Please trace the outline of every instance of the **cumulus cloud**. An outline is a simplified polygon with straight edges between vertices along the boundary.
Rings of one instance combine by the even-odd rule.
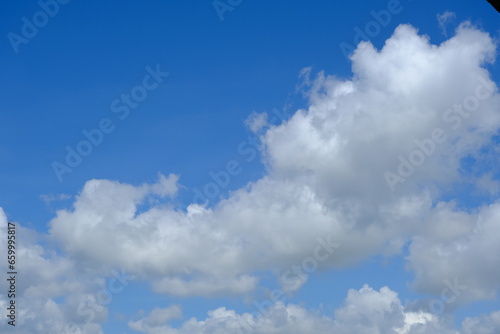
[[[174,196],[179,187],[177,175],[161,176],[156,184],[135,186],[107,180],[88,181],[75,201],[73,210],[60,210],[50,224],[50,234],[70,254],[95,266],[124,268],[153,284],[155,291],[181,295],[246,294],[258,285],[257,271],[280,272],[310,256],[317,245],[316,237],[331,234],[335,242],[343,245],[318,266],[322,268],[344,267],[372,255],[398,253],[406,241],[413,240],[415,250],[421,237],[430,242],[448,242],[473,230],[476,218],[451,206],[451,202],[435,205],[447,189],[463,181],[461,161],[491,142],[491,138],[500,127],[499,95],[484,66],[495,59],[496,47],[490,36],[467,23],[462,23],[454,36],[440,45],[433,45],[412,26],[400,25],[379,51],[368,42],[360,43],[352,56],[353,78],[347,81],[321,73],[307,80],[309,106],[307,110],[299,110],[288,120],[278,125],[269,125],[261,135],[262,155],[268,171],[266,176],[232,193],[213,207],[191,205],[184,211],[173,206],[166,200],[142,211],[137,208],[153,195]],[[249,124],[255,130],[262,128],[266,117],[254,113]],[[412,258],[417,277],[424,277],[425,266]]]
[[[93,312],[86,300],[95,298],[95,292],[102,288],[104,284],[103,280],[92,275],[87,275],[79,269],[77,263],[65,256],[59,255],[47,242],[46,238],[16,222],[16,260],[18,267],[14,269],[20,273],[17,275],[15,296],[17,317],[15,327],[8,325],[6,320],[0,323],[0,332],[5,333],[22,333],[26,334],[39,333],[58,333],[77,334],[76,330],[81,330],[85,329],[87,334],[102,334],[100,323],[105,320],[107,311],[105,306]],[[4,212],[0,207],[0,235],[7,236],[7,218]],[[11,300],[3,290],[0,294],[0,307],[5,311]],[[9,271],[6,265],[6,261],[0,261],[0,270],[5,273]],[[0,249],[7,249],[6,238],[0,238]],[[88,317],[89,313],[93,317]]]
[[[239,314],[233,310],[222,307],[208,312],[207,318],[200,320],[192,318],[184,322],[178,327],[173,327],[163,323],[152,326],[142,326],[159,312],[157,309],[136,322],[129,322],[129,327],[138,331],[150,334],[166,333],[171,334],[206,334],[210,333],[267,334],[300,334],[309,333],[364,334],[368,333],[387,334],[429,334],[433,333],[448,334],[493,334],[500,330],[500,311],[478,317],[465,319],[460,330],[456,329],[452,322],[446,319],[424,311],[408,311],[401,303],[396,293],[385,286],[377,291],[366,285],[358,290],[350,289],[342,306],[331,315],[324,315],[319,310],[306,309],[298,305],[278,302],[266,309],[262,309],[257,312]],[[173,307],[162,310],[170,316],[173,312],[176,316],[180,313],[177,308]]]
[[[463,334],[475,334],[484,333],[486,334],[499,332],[500,328],[500,311],[495,311],[488,315],[484,315],[477,317],[473,318],[469,317],[464,320],[463,325]]]
[[[165,333],[166,327],[168,323],[172,320],[180,317],[182,313],[180,307],[176,306],[174,306],[167,308],[156,308],[151,311],[147,316],[137,321],[129,321],[128,325],[132,329],[142,332],[147,333]]]
[[[259,286],[259,272],[271,272],[277,275],[284,291],[298,290],[308,277],[302,272],[291,274],[287,270],[343,268],[377,254],[399,254],[404,244],[409,244],[408,266],[415,274],[414,286],[421,291],[441,295],[448,281],[467,285],[456,298],[457,302],[493,298],[498,288],[498,246],[494,239],[498,229],[499,203],[491,203],[475,210],[461,209],[449,196],[455,187],[473,179],[479,180],[477,190],[496,194],[483,183],[494,178],[495,169],[472,175],[463,169],[463,160],[470,157],[491,158],[496,150],[483,150],[494,145],[492,138],[500,127],[500,97],[486,67],[496,59],[496,46],[490,36],[467,23],[458,26],[454,36],[439,45],[433,45],[413,27],[401,24],[380,51],[368,42],[361,42],[351,57],[353,76],[348,80],[321,73],[312,78],[310,69],[303,70],[304,84],[299,88],[307,94],[309,105],[278,125],[268,125],[264,115],[251,115],[248,126],[259,135],[267,175],[233,192],[212,207],[192,204],[181,210],[172,200],[181,188],[178,175],[160,175],[153,184],[132,185],[110,180],[89,180],[76,197],[71,209],[59,210],[50,222],[49,242],[55,242],[65,252],[64,256],[41,247],[34,237],[20,253],[27,259],[24,271],[42,278],[38,281],[28,281],[21,293],[32,301],[29,310],[31,324],[40,323],[38,332],[58,332],[57,327],[69,321],[87,324],[89,331],[100,332],[99,324],[107,317],[105,306],[90,319],[77,310],[83,301],[96,301],[95,291],[106,286],[105,276],[110,268],[122,268],[134,278],[150,282],[154,291],[182,296],[246,295]],[[334,328],[340,333],[387,333],[408,334],[421,333],[457,333],[444,317],[439,317],[425,309],[407,311],[389,287],[376,291],[365,285],[361,290],[349,290],[345,305],[332,316],[322,316],[296,305],[275,303],[255,333],[325,333]],[[259,320],[257,316],[220,308],[212,311],[206,320],[189,319],[179,329],[169,327],[168,321],[181,312],[176,309],[158,309],[142,319],[130,322],[131,328],[148,333],[219,333],[244,327],[244,323]],[[486,316],[486,330],[495,331],[498,315]],[[36,313],[43,307],[57,323],[49,323]],[[463,331],[481,328],[471,319],[464,323]],[[55,301],[62,296],[68,297],[61,303]]]
[[[445,281],[457,280],[462,288],[456,299],[462,302],[473,300],[491,299],[495,298],[500,284],[498,277],[500,277],[500,245],[497,238],[500,233],[500,203],[497,202],[479,209],[477,213],[454,213],[450,212],[441,217],[435,217],[434,221],[441,225],[443,229],[441,235],[435,234],[424,237],[415,238],[410,247],[409,265],[415,273],[415,280],[414,284],[419,290],[432,292],[438,295],[446,286]],[[438,221],[443,219],[445,223],[451,221],[462,221],[462,230],[452,230],[453,226],[443,224]],[[449,230],[446,226],[450,226]]]

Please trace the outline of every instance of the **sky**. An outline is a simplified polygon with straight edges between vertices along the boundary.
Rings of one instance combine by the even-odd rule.
[[[126,1],[33,0],[6,3],[0,13],[1,44],[0,181],[0,333],[129,334],[307,333],[402,334],[433,333],[454,334],[500,334],[500,169],[499,15],[487,1],[466,2],[418,0],[345,2],[292,0]],[[15,255],[14,269],[9,268],[7,255]]]

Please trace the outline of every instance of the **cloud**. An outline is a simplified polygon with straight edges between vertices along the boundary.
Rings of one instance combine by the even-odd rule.
[[[380,51],[368,42],[362,42],[352,55],[353,78],[341,79],[321,72],[312,78],[310,69],[303,71],[306,81],[300,88],[308,96],[308,106],[278,125],[266,124],[264,116],[254,116],[249,126],[259,133],[267,175],[232,192],[212,207],[190,204],[185,210],[177,207],[175,197],[181,188],[179,175],[160,175],[153,184],[132,185],[110,180],[89,180],[75,198],[71,209],[59,210],[49,224],[49,234],[44,236],[19,226],[26,239],[19,251],[26,281],[19,287],[27,332],[48,333],[60,332],[72,323],[87,327],[89,333],[102,333],[100,325],[107,317],[107,306],[95,304],[111,269],[123,268],[130,276],[150,283],[155,292],[183,296],[249,295],[259,286],[259,272],[274,273],[284,292],[295,290],[279,279],[290,268],[302,267],[315,256],[320,243],[340,244],[315,269],[343,268],[378,254],[400,254],[404,245],[409,245],[408,266],[415,275],[414,288],[441,298],[448,282],[466,285],[454,301],[438,299],[447,309],[440,314],[430,313],[428,305],[405,310],[394,291],[384,287],[377,291],[368,286],[349,291],[344,305],[332,316],[291,304],[275,303],[255,333],[329,333],[333,327],[339,333],[457,333],[449,323],[446,311],[471,300],[491,299],[498,290],[498,223],[500,204],[494,201],[472,209],[461,208],[452,199],[453,189],[473,180],[483,180],[472,191],[488,190],[484,183],[495,177],[496,169],[471,173],[463,165],[464,159],[496,161],[493,137],[500,128],[500,97],[486,67],[496,59],[496,46],[490,36],[467,23],[458,26],[454,36],[439,45],[433,45],[412,26],[399,25]],[[189,319],[179,328],[171,328],[168,321],[181,314],[176,308],[155,310],[142,319],[130,322],[131,328],[148,333],[215,333],[234,330],[259,321],[258,315],[242,314],[222,308],[211,311],[205,320]],[[467,320],[463,324],[463,333],[479,330],[494,332],[498,329],[498,313]],[[297,289],[305,283],[307,275],[292,277]],[[6,218],[2,211],[0,226],[4,235]],[[0,303],[6,304],[6,296],[0,295]],[[5,241],[0,239],[0,248],[5,249]],[[326,235],[330,240],[317,241]]]
[[[496,311],[488,315],[482,315],[478,317],[473,318],[469,317],[464,320],[463,325],[463,334],[473,334],[484,333],[486,334],[499,332],[500,328],[500,311]]]
[[[359,290],[349,290],[344,306],[335,312],[335,325],[339,328],[340,332],[353,333],[367,333],[371,332],[384,333],[396,333],[395,328],[399,328],[404,326],[405,317],[403,316],[402,307],[396,293],[385,287],[381,288],[380,291],[376,291],[366,285]]]
[[[441,216],[433,218],[437,225],[443,225],[441,236],[435,234],[414,239],[410,247],[409,266],[415,273],[415,286],[418,290],[439,294],[446,287],[444,280],[458,280],[460,286],[463,286],[457,299],[461,303],[473,300],[486,300],[495,298],[500,284],[498,278],[500,274],[500,269],[498,265],[500,261],[500,247],[497,237],[500,233],[500,227],[498,223],[500,219],[500,202],[480,208],[477,213],[470,214],[453,212],[448,211]]]
[[[256,133],[260,131],[263,128],[268,125],[267,118],[267,114],[265,113],[260,113],[252,112],[249,117],[245,120],[245,123],[251,131],[251,132]]]
[[[48,207],[52,202],[57,201],[62,201],[67,200],[72,198],[72,196],[67,194],[60,194],[56,195],[52,194],[41,194],[40,197]]]
[[[438,13],[437,18],[442,34],[445,36],[447,36],[446,27],[447,24],[456,17],[456,14],[452,12],[446,11],[441,14],[439,14]]]
[[[87,305],[82,302],[94,296],[94,292],[102,288],[104,281],[92,275],[88,275],[84,272],[80,271],[76,263],[68,257],[60,255],[48,245],[45,237],[15,222],[16,228],[16,269],[19,273],[16,280],[16,290],[15,295],[17,317],[15,330],[3,320],[0,326],[0,332],[5,333],[21,333],[25,334],[38,333],[75,333],[73,323],[80,323],[79,329],[86,328],[86,333],[93,334],[102,334],[99,323],[105,319],[107,313],[104,307],[89,321],[82,321],[86,318],[78,310],[86,311]],[[7,218],[4,212],[0,207],[0,235],[7,236]],[[0,295],[0,307],[5,310],[11,299],[2,291]],[[6,261],[0,261],[0,270],[5,273],[8,271]],[[0,249],[7,249],[6,238],[0,238]]]
[[[453,37],[439,45],[431,45],[428,38],[409,25],[399,25],[380,51],[368,42],[360,43],[352,56],[353,76],[351,80],[343,80],[321,73],[307,82],[309,103],[307,110],[299,110],[288,120],[278,125],[268,125],[260,136],[263,160],[268,171],[267,175],[233,192],[212,207],[190,204],[185,211],[178,209],[169,199],[179,190],[178,175],[160,176],[156,183],[135,186],[107,180],[89,180],[76,198],[73,210],[60,210],[50,224],[50,235],[69,254],[83,263],[92,263],[92,269],[122,267],[140,279],[148,280],[157,292],[181,295],[243,295],[258,287],[258,271],[270,271],[278,275],[311,255],[316,246],[318,236],[329,235],[341,245],[329,259],[319,264],[321,269],[344,267],[376,254],[398,254],[405,242],[412,242],[412,249],[417,249],[420,242],[429,242],[425,249],[430,250],[472,231],[477,218],[448,203],[436,204],[447,190],[463,182],[464,176],[460,161],[492,143],[491,138],[500,128],[500,98],[485,66],[495,59],[496,46],[490,36],[467,23],[462,23]],[[425,261],[420,261],[411,254],[410,261],[418,281],[430,267]],[[413,163],[419,153],[424,161],[412,166],[412,174],[400,175],[402,160]],[[154,195],[166,197],[145,209],[138,209]],[[260,129],[266,118],[253,114],[251,126]],[[454,278],[444,272],[432,282]],[[395,176],[397,181],[391,184],[387,179],[388,172]],[[477,292],[476,299],[491,296]],[[439,142],[434,142],[436,130],[440,133]],[[437,291],[430,283],[426,288]]]
[[[182,313],[180,307],[176,306],[173,306],[168,308],[155,308],[145,317],[137,321],[129,321],[128,324],[130,328],[140,332],[149,333],[165,333],[165,327],[167,323],[176,318],[180,318]]]
[[[448,334],[470,334],[474,333],[493,334],[500,330],[500,312],[464,320],[461,330],[457,330],[450,320],[422,311],[407,311],[395,293],[386,286],[377,291],[366,285],[358,290],[350,289],[342,306],[331,315],[324,315],[319,310],[306,309],[298,305],[279,302],[258,312],[239,314],[233,310],[222,307],[208,312],[207,318],[200,320],[193,318],[183,322],[179,327],[172,327],[165,323],[147,327],[138,325],[146,322],[159,311],[155,310],[138,321],[129,323],[130,328],[149,334],[165,333],[172,334],[206,334],[210,333],[299,334],[309,333],[364,334],[368,333],[393,334],[429,334],[433,333]],[[164,312],[172,313],[170,308]]]

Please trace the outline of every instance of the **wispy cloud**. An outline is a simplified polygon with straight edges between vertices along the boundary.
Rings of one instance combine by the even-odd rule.
[[[447,32],[446,27],[454,18],[455,20],[456,15],[455,13],[447,11],[443,12],[445,13],[439,14],[437,16],[438,23],[442,33],[444,36],[448,36]]]

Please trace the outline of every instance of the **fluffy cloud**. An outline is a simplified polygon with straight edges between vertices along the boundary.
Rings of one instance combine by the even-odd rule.
[[[17,317],[16,322],[16,327],[12,327],[5,321],[0,322],[0,332],[5,333],[54,333],[77,334],[77,330],[85,329],[87,334],[102,334],[99,323],[105,319],[107,311],[105,307],[101,307],[98,311],[91,311],[89,305],[85,304],[85,300],[95,298],[95,292],[102,288],[104,281],[92,275],[90,276],[79,270],[75,262],[64,256],[59,255],[47,245],[46,238],[16,223],[16,255],[19,275],[17,275],[15,296]],[[0,207],[0,235],[7,236],[7,217]],[[11,299],[2,291],[0,295],[0,308],[5,311]],[[6,238],[0,238],[0,249],[7,249]],[[6,261],[0,261],[0,270],[7,273]],[[90,311],[91,317],[84,317],[86,311]],[[77,323],[81,324],[77,327],[72,325]]]
[[[306,82],[309,106],[278,126],[269,124],[264,115],[253,115],[247,125],[259,133],[267,175],[233,192],[212,207],[191,204],[183,211],[170,200],[179,190],[179,175],[159,175],[156,183],[136,186],[108,180],[89,180],[76,198],[71,209],[59,210],[50,222],[50,231],[45,241],[58,243],[65,256],[40,245],[44,238],[23,228],[27,241],[19,251],[28,280],[20,287],[21,298],[31,301],[25,311],[28,332],[59,332],[71,322],[85,324],[89,333],[101,333],[99,324],[107,318],[107,308],[95,302],[103,296],[94,292],[106,288],[110,268],[122,268],[136,279],[149,281],[156,292],[187,296],[245,295],[259,285],[258,272],[269,271],[277,274],[284,291],[296,290],[308,279],[303,271],[344,267],[376,254],[397,254],[409,242],[408,266],[415,274],[415,288],[440,296],[447,287],[445,307],[452,307],[448,283],[457,281],[469,287],[454,296],[460,302],[491,298],[498,289],[498,226],[500,204],[496,203],[473,210],[462,209],[449,199],[454,188],[466,182],[478,183],[477,190],[496,194],[495,188],[488,187],[488,180],[494,180],[495,170],[471,174],[462,168],[464,158],[494,161],[493,137],[500,127],[500,96],[485,67],[495,59],[496,46],[489,35],[464,22],[454,36],[440,45],[433,45],[409,25],[400,25],[380,51],[363,41],[352,55],[353,77],[347,81],[321,73]],[[426,309],[405,310],[394,292],[386,287],[377,292],[367,286],[349,292],[345,305],[336,312],[334,317],[322,316],[296,305],[275,303],[255,333],[325,333],[334,328],[340,333],[458,333],[447,321]],[[144,318],[128,323],[132,329],[148,333],[221,333],[237,329],[259,320],[256,315],[242,314],[223,308],[212,311],[206,320],[189,319],[178,329],[169,327],[168,321],[181,313],[177,308],[157,309]],[[462,333],[498,331],[498,313],[479,319],[466,319]],[[0,294],[0,304],[5,305],[6,297]]]
[[[173,306],[168,308],[156,308],[151,311],[147,316],[137,321],[131,321],[128,323],[129,327],[137,331],[148,333],[165,333],[167,324],[173,319],[181,317],[181,309],[177,306]]]
[[[491,299],[495,297],[500,284],[498,277],[500,277],[500,245],[498,241],[498,235],[500,235],[500,203],[495,203],[479,209],[477,213],[470,214],[462,213],[448,214],[441,217],[436,217],[432,220],[443,227],[436,227],[443,232],[415,239],[410,248],[409,264],[415,273],[415,286],[422,291],[430,291],[436,294],[442,293],[442,290],[446,288],[444,281],[457,280],[462,288],[457,295],[457,299],[463,302],[472,300]],[[458,221],[463,220],[463,224],[445,225],[449,221]],[[457,225],[463,225],[462,231],[453,230]]]
[[[466,318],[463,324],[463,334],[483,334],[495,333],[500,330],[500,311],[496,311],[488,315],[484,315],[474,318]]]
[[[500,330],[500,312],[495,312],[490,315],[485,315],[475,318],[468,318],[464,320],[461,330],[457,330],[451,322],[446,319],[424,311],[408,311],[401,303],[396,293],[385,286],[377,291],[366,285],[358,290],[351,289],[342,306],[332,316],[322,315],[320,311],[306,309],[300,306],[292,304],[286,304],[279,302],[258,312],[241,314],[223,307],[208,312],[208,317],[202,320],[193,318],[186,321],[176,328],[170,326],[163,320],[155,326],[144,326],[153,318],[157,317],[158,312],[167,315],[161,320],[169,319],[172,315],[179,316],[179,308],[156,309],[138,321],[129,322],[129,327],[138,331],[150,334],[166,333],[171,334],[216,334],[220,333],[257,334],[297,334],[312,333],[325,334],[329,333],[344,334],[429,334],[433,333],[448,334],[494,334]]]
[[[234,192],[211,208],[192,204],[184,212],[160,198],[176,195],[178,176],[160,176],[157,184],[134,186],[106,180],[89,180],[77,197],[72,210],[60,210],[50,224],[50,234],[71,255],[98,268],[122,267],[141,278],[151,280],[154,291],[182,295],[244,294],[254,289],[258,283],[255,271],[281,272],[310,256],[317,245],[317,236],[331,235],[342,246],[318,266],[325,268],[349,265],[374,254],[397,254],[406,241],[413,240],[412,250],[417,249],[421,239],[438,243],[470,233],[475,227],[477,218],[453,207],[452,202],[435,205],[448,188],[462,182],[461,160],[491,143],[491,138],[500,127],[499,95],[484,66],[495,59],[495,45],[489,35],[465,23],[460,25],[453,37],[438,46],[430,44],[428,37],[419,35],[416,29],[408,25],[400,25],[380,51],[367,42],[362,42],[352,55],[353,75],[352,80],[341,80],[321,73],[314,79],[307,80],[309,101],[308,110],[298,110],[288,121],[276,126],[266,124],[264,115],[253,115],[249,124],[261,133],[262,152],[268,171],[266,176]],[[429,264],[412,257],[411,262],[419,280],[432,270]],[[454,279],[443,271],[435,280]],[[148,209],[139,210],[149,201]]]

